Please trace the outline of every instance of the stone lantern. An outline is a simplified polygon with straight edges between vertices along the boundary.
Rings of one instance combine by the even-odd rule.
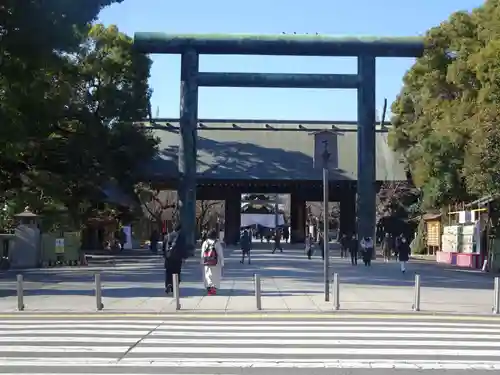
[[[39,215],[36,214],[31,211],[30,210],[29,206],[26,206],[24,211],[14,216],[16,219],[18,226],[20,225],[24,225],[37,227],[39,222]]]
[[[15,230],[15,238],[11,255],[11,268],[34,268],[39,266],[41,254],[41,244],[40,231],[38,227],[39,217],[40,216],[30,211],[29,206],[21,213],[14,216],[17,221],[17,226]]]

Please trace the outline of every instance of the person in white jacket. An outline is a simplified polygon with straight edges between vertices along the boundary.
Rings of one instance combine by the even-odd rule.
[[[207,236],[207,239],[203,242],[201,250],[201,263],[203,267],[204,284],[208,294],[211,295],[215,295],[218,288],[219,290],[222,274],[222,270],[224,266],[224,259],[223,248],[217,238],[217,232],[214,230],[210,230]]]

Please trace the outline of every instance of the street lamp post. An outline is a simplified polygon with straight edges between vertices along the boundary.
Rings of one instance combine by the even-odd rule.
[[[324,150],[322,154],[323,164],[323,224],[324,268],[324,287],[325,301],[328,302],[330,298],[329,283],[329,219],[328,211],[329,205],[329,184],[328,163],[330,158],[330,154],[328,150],[328,140],[323,140]]]

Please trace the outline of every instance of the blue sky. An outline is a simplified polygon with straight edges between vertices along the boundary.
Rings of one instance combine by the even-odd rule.
[[[362,35],[379,36],[410,36],[423,34],[427,29],[440,23],[456,10],[469,10],[481,4],[481,0],[419,0],[415,1],[385,0],[381,1],[367,0],[340,1],[336,0],[260,0],[246,1],[214,0],[210,1],[126,0],[121,4],[112,6],[102,11],[99,21],[105,24],[115,24],[124,32],[130,35],[137,31],[149,31],[173,33],[254,33],[258,34],[311,33],[358,36]],[[354,90],[270,89],[246,88],[201,88],[199,98],[199,118],[327,120],[356,120],[356,94]],[[262,56],[202,56],[200,60],[200,71],[309,73],[356,73],[355,58],[274,57]],[[180,57],[176,55],[154,55],[150,82],[154,91],[152,100],[153,114],[159,108],[160,117],[179,117],[179,105]],[[404,73],[413,63],[413,59],[377,59],[377,109],[381,112],[384,97],[392,102],[400,90]]]

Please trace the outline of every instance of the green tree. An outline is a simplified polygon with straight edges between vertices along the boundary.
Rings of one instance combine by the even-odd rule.
[[[404,155],[410,167],[415,184],[423,193],[424,207],[439,207],[489,193],[500,192],[499,178],[500,174],[500,148],[498,144],[500,133],[498,126],[500,98],[500,87],[497,83],[500,76],[500,17],[500,1],[490,0],[472,12],[456,12],[447,21],[428,31],[426,38],[426,52],[405,75],[403,89],[392,106],[393,126],[390,136],[391,146]]]
[[[49,137],[39,143],[40,149],[35,160],[36,170],[31,175],[34,185],[46,191],[68,209],[74,225],[79,226],[85,218],[95,213],[97,202],[103,197],[100,187],[109,182],[113,182],[129,193],[133,193],[133,186],[138,180],[136,174],[141,164],[153,158],[156,153],[157,142],[148,130],[134,125],[133,121],[147,116],[149,109],[150,90],[148,84],[149,72],[152,61],[146,56],[135,53],[132,47],[132,39],[123,34],[114,26],[93,25],[83,39],[79,50],[66,56],[66,63],[59,90],[65,93],[66,102],[62,102],[58,125]]]
[[[81,43],[81,36],[95,19],[102,8],[122,0],[75,0],[71,1],[59,0],[5,0],[0,7],[0,121],[1,125],[0,130],[0,190],[3,194],[11,188],[20,188],[25,182],[22,177],[33,169],[34,157],[39,150],[37,142],[51,135],[61,119],[61,105],[65,99],[65,91],[61,89],[66,63],[65,53],[77,50]]]
[[[29,12],[23,7],[24,17],[15,1],[8,3],[7,16],[1,26],[0,33],[5,37],[0,45],[2,56],[0,63],[0,165],[0,187],[3,202],[20,209],[27,205],[39,213],[57,212],[67,215],[75,228],[82,225],[86,217],[95,213],[98,207],[107,209],[98,203],[104,196],[100,187],[111,181],[133,194],[139,165],[155,156],[157,142],[148,130],[135,126],[132,122],[148,116],[150,95],[148,81],[151,62],[148,57],[134,52],[131,39],[122,33],[114,26],[91,25],[100,8],[115,1],[85,1],[85,9],[78,9],[84,2],[44,1],[30,1],[29,6],[35,7],[43,3],[39,20],[29,20]],[[30,35],[38,29],[46,34],[36,36],[36,46],[30,49]]]

